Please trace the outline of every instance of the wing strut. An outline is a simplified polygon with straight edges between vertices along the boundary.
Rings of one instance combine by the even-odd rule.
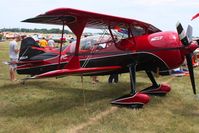
[[[128,28],[128,37],[131,38],[132,36],[134,44],[136,44],[135,40],[134,35],[132,32],[132,27],[129,23]]]
[[[61,69],[61,62],[62,48],[63,42],[64,28],[65,27],[64,24],[65,24],[63,20],[62,32],[61,39],[60,49],[59,54],[59,69]]]
[[[114,43],[115,45],[116,43],[116,41],[113,34],[111,30],[111,28],[112,27],[108,26],[108,30],[109,30],[111,36]]]

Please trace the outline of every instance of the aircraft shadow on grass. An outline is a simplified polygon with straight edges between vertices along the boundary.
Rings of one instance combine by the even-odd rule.
[[[7,84],[5,85],[0,87],[0,90],[19,89],[24,89],[32,91],[32,89],[38,89],[54,91],[54,96],[51,95],[51,96],[41,99],[35,102],[35,100],[27,104],[23,105],[13,106],[7,107],[3,109],[0,109],[0,115],[4,116],[21,117],[28,117],[40,115],[48,116],[57,113],[64,112],[73,108],[78,107],[84,107],[84,104],[89,105],[101,100],[105,100],[110,101],[114,99],[122,94],[127,93],[130,91],[130,87],[128,83],[126,82],[121,82],[117,84],[113,84],[109,85],[108,83],[101,83],[94,85],[93,86],[93,87],[97,87],[97,89],[84,89],[80,87],[78,88],[73,88],[66,86],[68,85],[63,86],[58,82],[53,81],[53,82],[49,82],[53,86],[49,85],[47,87],[48,81],[32,81],[27,83],[24,85],[20,84]],[[148,83],[139,82],[137,83],[138,87],[142,87]],[[84,95],[85,97],[85,104],[84,101]]]

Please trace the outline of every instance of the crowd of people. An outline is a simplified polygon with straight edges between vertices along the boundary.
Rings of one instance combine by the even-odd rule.
[[[44,36],[40,41],[39,39],[39,43],[40,47],[43,47],[44,48],[48,46],[52,48],[56,47],[55,46],[55,41],[51,38],[47,41]]]

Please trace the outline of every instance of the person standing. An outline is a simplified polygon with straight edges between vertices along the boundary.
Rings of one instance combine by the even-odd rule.
[[[52,48],[56,47],[55,46],[55,42],[51,37],[48,41],[48,46]]]
[[[99,82],[99,79],[98,81],[97,76],[91,76],[92,82],[94,84]]]
[[[112,83],[114,80],[114,83],[118,83],[118,74],[112,74],[109,76],[108,83]]]
[[[44,48],[47,46],[48,46],[48,42],[46,40],[44,36],[40,41],[39,39],[39,45]]]
[[[14,39],[15,40],[12,40],[9,44],[9,54],[10,60],[9,71],[10,79],[11,81],[15,81],[16,79],[16,67],[17,67],[16,63],[18,59],[19,49],[18,42],[22,40],[21,39],[20,35],[16,35]]]

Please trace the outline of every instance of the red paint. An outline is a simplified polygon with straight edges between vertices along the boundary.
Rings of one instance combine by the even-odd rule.
[[[120,98],[117,99],[112,101],[112,104],[128,105],[135,104],[146,104],[150,101],[150,97],[148,95],[141,93],[137,92],[139,93],[135,93],[137,94],[130,96],[132,95],[128,95],[124,97]]]
[[[109,47],[100,51],[101,53],[106,52],[112,52],[116,53],[130,51],[133,53],[148,53],[153,55],[157,57],[161,60],[167,65],[169,69],[172,69],[178,67],[183,63],[185,54],[192,52],[196,49],[196,44],[192,44],[188,47],[179,49],[171,50],[160,50],[167,48],[174,48],[183,47],[176,32],[163,32],[150,24],[140,21],[132,19],[124,18],[96,13],[74,9],[68,8],[59,8],[47,12],[38,16],[37,17],[25,20],[24,22],[44,23],[53,24],[57,24],[62,25],[64,21],[60,20],[60,21],[56,20],[61,16],[64,16],[66,21],[65,20],[65,25],[67,25],[77,37],[77,41],[76,45],[69,45],[66,49],[62,51],[60,63],[68,63],[68,65],[64,66],[64,69],[78,69],[74,72],[83,72],[77,70],[81,69],[79,61],[88,57],[86,56],[79,56],[80,50],[79,52],[80,39],[83,31],[85,27],[96,28],[104,28],[104,26],[108,26],[114,29],[114,27],[124,28],[128,25],[135,26],[133,25],[142,27],[145,33],[142,35],[124,39],[125,40],[121,40],[115,45],[111,42]],[[18,66],[17,69],[22,69],[49,65],[57,63],[59,56],[49,59],[37,61],[31,62],[33,61],[22,62],[18,62],[25,65],[21,66]],[[101,55],[92,55],[91,58],[102,58],[106,59],[106,55]],[[56,19],[48,20],[50,16],[55,17]],[[89,71],[89,69],[85,69],[85,72]],[[123,64],[117,67],[121,68]],[[69,54],[66,53],[71,53],[72,51],[73,55]],[[50,51],[55,53],[58,51]],[[43,19],[37,19],[41,17]],[[47,49],[45,52],[49,52]]]
[[[197,14],[193,16],[191,20],[192,20],[196,19],[199,15],[199,13],[197,13]]]
[[[84,68],[68,69],[61,69],[48,72],[35,76],[35,78],[39,78],[54,77],[66,75],[75,75],[75,74],[79,75],[79,73],[80,73],[84,74],[82,73],[96,72],[101,71],[114,70],[122,68],[118,66],[113,66],[109,67],[100,67],[88,68]]]

